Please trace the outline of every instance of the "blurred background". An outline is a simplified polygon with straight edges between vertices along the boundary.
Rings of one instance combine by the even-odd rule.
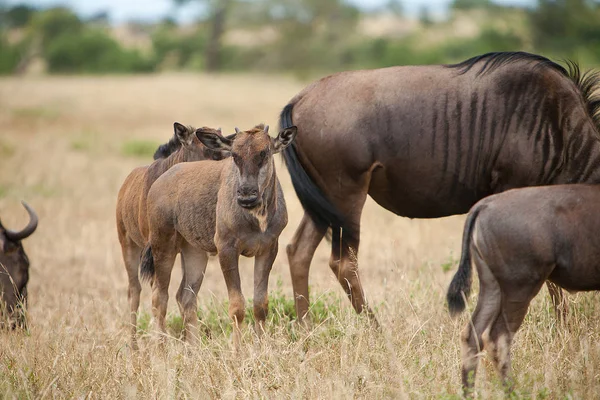
[[[381,67],[403,64],[417,64],[454,62],[488,51],[523,50],[558,58],[571,58],[586,66],[600,65],[600,1],[594,0],[361,0],[156,0],[142,1],[98,0],[45,0],[5,1],[0,3],[2,13],[0,36],[0,74],[57,73],[64,74],[145,73],[174,70],[199,71],[251,71],[288,72],[302,78],[311,78],[339,70]]]

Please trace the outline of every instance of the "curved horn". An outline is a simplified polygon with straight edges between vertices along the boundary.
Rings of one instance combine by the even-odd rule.
[[[264,129],[263,129],[265,133],[268,133],[269,129],[269,125],[265,125]]]
[[[240,131],[238,127],[235,127],[235,131],[236,135],[238,133],[240,133]]]
[[[5,230],[6,237],[10,240],[14,241],[18,241],[26,238],[32,234],[36,230],[38,222],[38,217],[34,210],[25,202],[23,200],[22,203],[29,215],[30,219],[29,223],[22,231],[16,232],[6,229]]]

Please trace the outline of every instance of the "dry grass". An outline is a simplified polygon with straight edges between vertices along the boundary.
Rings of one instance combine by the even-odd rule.
[[[175,337],[162,349],[153,335],[146,335],[137,354],[128,348],[126,282],[114,220],[116,193],[131,168],[149,161],[122,150],[130,143],[164,142],[172,135],[172,121],[225,128],[226,132],[264,122],[276,126],[278,111],[303,85],[281,77],[251,76],[160,75],[140,77],[1,79],[0,84],[0,211],[4,224],[19,228],[27,218],[18,201],[25,198],[40,213],[39,231],[24,243],[32,262],[29,290],[30,332],[0,332],[0,398],[452,398],[459,395],[459,335],[468,315],[457,321],[450,320],[445,309],[444,294],[455,267],[464,216],[429,221],[395,218],[369,201],[363,218],[364,230],[359,260],[366,294],[376,307],[382,331],[373,331],[364,319],[356,316],[327,266],[328,252],[325,243],[317,251],[311,276],[313,300],[318,298],[324,320],[308,332],[299,330],[284,316],[275,317],[262,344],[257,344],[251,330],[247,329],[241,356],[232,355],[228,327],[222,319],[226,291],[218,264],[211,260],[200,296],[204,338],[198,348],[186,349]],[[574,304],[570,330],[557,329],[545,288],[535,301],[513,348],[519,398],[593,398],[600,392],[600,307],[596,294],[570,296]],[[284,250],[302,214],[285,169],[279,168],[291,219],[280,240],[281,249],[271,276],[272,290],[280,280],[282,293],[271,294],[280,304],[291,301],[291,284]],[[484,398],[503,397],[495,373],[486,360],[480,369],[476,388]],[[252,266],[247,260],[241,265],[245,294],[251,298]],[[150,309],[149,289],[144,287],[142,308],[147,316]],[[177,267],[171,284],[178,285],[180,273]],[[177,315],[173,298],[169,308]],[[177,318],[172,317],[172,327],[176,330]]]

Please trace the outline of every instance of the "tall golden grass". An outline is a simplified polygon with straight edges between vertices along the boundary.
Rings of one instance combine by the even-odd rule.
[[[278,111],[304,85],[284,77],[263,75],[215,76],[182,74],[132,77],[75,77],[3,78],[0,82],[0,215],[5,225],[18,229],[28,219],[18,200],[26,199],[41,216],[38,231],[24,243],[31,260],[29,291],[29,332],[0,332],[0,398],[453,398],[460,395],[460,333],[469,318],[467,312],[459,321],[449,319],[445,306],[445,292],[460,253],[463,216],[424,221],[395,217],[369,200],[365,210],[359,264],[365,290],[382,326],[381,332],[371,329],[365,319],[355,315],[327,264],[329,250],[324,242],[316,253],[311,274],[312,298],[332,310],[324,321],[305,331],[279,318],[271,324],[261,344],[247,327],[240,355],[234,355],[228,334],[202,330],[203,340],[196,348],[187,348],[174,336],[161,348],[155,335],[144,335],[139,352],[132,352],[128,346],[126,278],[116,234],[114,215],[117,191],[131,168],[151,162],[147,147],[166,141],[172,134],[172,122],[220,127],[226,132],[264,122],[276,127]],[[518,398],[597,398],[600,391],[600,308],[596,293],[570,295],[572,313],[567,328],[558,328],[545,288],[535,300],[513,347],[513,362]],[[280,239],[280,251],[270,279],[272,289],[280,281],[281,295],[291,301],[292,293],[285,249],[303,213],[282,164],[278,162],[279,177],[284,187],[289,211],[289,224]],[[218,263],[212,259],[199,296],[200,310],[221,312],[227,295]],[[475,387],[482,398],[503,397],[503,390],[489,361],[483,359]],[[244,292],[249,299],[252,294],[252,263],[245,259],[241,269]],[[150,313],[149,287],[143,287],[142,313]],[[170,294],[174,293],[182,274],[175,267]],[[170,313],[178,314],[172,294]]]

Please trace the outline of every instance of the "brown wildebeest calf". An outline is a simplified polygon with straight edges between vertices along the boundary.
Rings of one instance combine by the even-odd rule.
[[[141,251],[147,242],[148,234],[148,225],[146,215],[146,200],[148,192],[155,180],[171,167],[182,162],[196,161],[207,159],[221,159],[227,155],[223,151],[209,149],[200,142],[196,136],[197,132],[209,132],[220,135],[220,131],[205,127],[197,129],[175,122],[174,127],[174,135],[168,143],[161,145],[154,155],[155,162],[150,165],[136,168],[127,176],[118,194],[116,213],[118,237],[122,248],[123,257],[129,280],[129,288],[128,293],[131,315],[131,327],[132,346],[136,347],[137,313],[139,306],[141,287],[138,277],[138,268],[141,256]]]
[[[212,133],[201,132],[198,137],[208,148],[231,152],[232,158],[216,162],[206,161],[181,164],[168,171],[155,182],[148,195],[149,244],[142,258],[141,275],[145,278],[153,278],[153,312],[160,330],[166,333],[165,324],[169,283],[176,254],[181,251],[184,279],[177,293],[176,298],[184,320],[186,341],[195,340],[193,331],[197,324],[197,294],[202,282],[209,255],[217,253],[229,294],[229,314],[234,323],[234,347],[239,349],[240,335],[239,329],[245,314],[245,301],[242,293],[238,265],[239,256],[255,257],[254,278],[254,311],[257,334],[262,334],[268,309],[267,291],[269,274],[278,251],[278,238],[287,223],[287,213],[283,193],[276,175],[273,156],[291,143],[296,133],[296,127],[285,129],[274,139],[268,135],[268,127],[260,126],[238,133],[234,141]]]
[[[16,232],[5,228],[0,221],[0,290],[2,293],[2,310],[6,312],[3,316],[9,321],[11,329],[19,325],[24,327],[26,323],[24,309],[27,304],[27,285],[29,277],[29,260],[24,250],[21,240],[27,238],[36,230],[38,222],[38,217],[32,208],[24,202],[22,203],[29,215],[30,220],[26,227],[20,231]]]
[[[600,186],[579,184],[517,189],[483,199],[472,208],[465,223],[460,264],[448,290],[447,299],[451,314],[456,315],[465,309],[465,299],[469,295],[472,277],[472,263],[477,268],[480,284],[480,292],[476,308],[461,337],[462,345],[462,378],[465,394],[469,395],[473,386],[481,344],[489,352],[506,384],[510,368],[510,349],[511,343],[525,316],[530,302],[547,280],[569,291],[581,291],[600,290]]]

